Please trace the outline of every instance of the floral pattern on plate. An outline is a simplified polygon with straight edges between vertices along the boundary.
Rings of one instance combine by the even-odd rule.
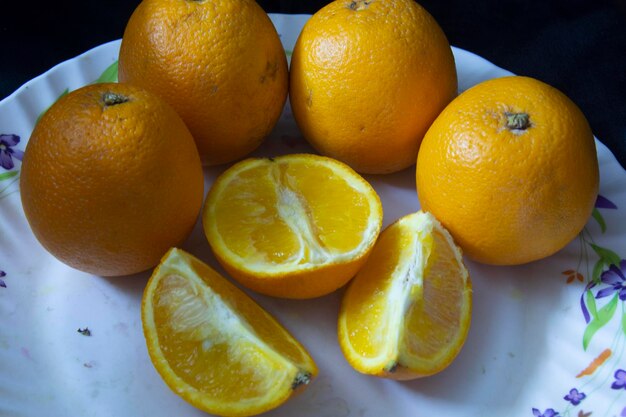
[[[621,366],[624,348],[623,339],[626,333],[626,259],[621,258],[615,251],[600,245],[586,226],[578,236],[580,247],[576,269],[567,269],[561,273],[567,277],[566,284],[585,283],[580,298],[581,313],[586,325],[582,338],[582,350],[587,351],[594,335],[613,320],[620,322],[613,340],[615,344],[612,349],[608,347],[592,360],[588,366],[576,375],[576,379],[582,379],[585,391],[592,393],[609,383],[612,390],[626,389],[626,371],[619,368],[614,371],[614,379],[613,383],[607,378],[591,378],[608,366]],[[587,398],[587,394],[574,386],[563,398],[568,404],[564,406],[562,414],[550,407],[542,413],[536,408],[532,408],[533,415],[539,417],[571,416],[574,411]],[[602,235],[607,231],[607,223],[599,209],[618,210],[618,206],[609,199],[599,194],[591,217],[598,223]],[[580,409],[577,416],[604,415]],[[626,416],[626,404],[620,415]],[[616,402],[622,393],[616,393]],[[597,258],[592,266],[592,257]],[[614,346],[621,346],[616,352]],[[590,379],[585,384],[585,379]],[[616,316],[617,311],[621,312]]]

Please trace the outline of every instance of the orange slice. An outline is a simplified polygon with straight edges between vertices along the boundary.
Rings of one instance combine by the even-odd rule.
[[[449,365],[460,351],[469,330],[472,302],[470,277],[462,261],[462,255],[449,234],[431,214],[420,211],[402,218],[384,230],[367,262],[352,281],[343,298],[338,323],[338,338],[344,355],[353,368],[363,373],[396,379],[408,379],[435,374]]]
[[[296,390],[308,384],[317,373],[316,365],[303,347],[270,315],[245,294],[208,266],[189,254],[179,249],[171,249],[164,257],[147,284],[142,301],[142,323],[150,357],[157,371],[172,390],[194,406],[210,413],[225,416],[249,416],[275,408],[291,397]]]
[[[330,293],[348,282],[356,273],[373,247],[382,225],[382,206],[378,196],[370,184],[348,166],[334,159],[308,154],[294,154],[271,158],[256,158],[244,160],[225,171],[215,182],[209,192],[203,210],[203,226],[210,245],[218,260],[230,275],[247,287],[264,294],[290,298],[310,298]]]

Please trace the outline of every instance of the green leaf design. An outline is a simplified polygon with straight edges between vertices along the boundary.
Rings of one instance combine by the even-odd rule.
[[[591,290],[587,290],[585,295],[586,299],[585,301],[588,309],[591,315],[594,319],[598,319],[598,315],[597,308],[595,298]]]
[[[603,217],[597,208],[594,208],[592,212],[592,217],[596,220],[599,225],[601,229],[601,232],[604,233],[606,232],[606,223]]]
[[[583,349],[586,351],[593,335],[602,327],[598,320],[592,320],[587,326],[584,333],[583,338]]]
[[[11,171],[0,174],[0,181],[6,180],[11,178],[17,176],[19,171],[15,170],[17,171]]]
[[[611,300],[607,304],[597,311],[597,318],[593,320],[588,324],[583,336],[583,346],[584,350],[586,350],[592,338],[598,330],[607,324],[611,319],[616,311],[618,299],[618,294],[616,293]]]
[[[116,60],[115,62],[105,69],[98,79],[94,83],[106,83],[113,82],[113,83],[118,81],[118,61]]]
[[[598,319],[602,321],[605,324],[609,322],[613,316],[616,310],[618,302],[618,293],[615,293],[613,297],[610,302],[609,302],[603,307],[598,311]]]
[[[10,181],[5,186],[3,183],[3,188],[0,188],[0,200],[4,199],[16,191],[7,192],[7,191],[14,183],[18,181],[18,177],[19,171],[15,170],[17,171],[12,171],[5,173],[2,175],[3,179],[12,179],[12,181]]]
[[[620,257],[613,251],[609,249],[590,243],[590,245],[599,257],[604,260],[607,265],[615,265],[619,267]]]
[[[599,283],[600,281],[600,276],[604,268],[605,264],[604,258],[600,258],[594,265],[592,273],[592,278],[593,282]]]
[[[61,98],[69,93],[69,88],[66,88],[57,98],[54,102],[43,111],[40,113],[36,120],[36,123],[34,124],[37,124],[41,118],[48,110],[53,104]]]
[[[622,303],[623,315],[622,313],[621,327],[624,334],[625,336],[626,334],[626,310],[624,307],[624,306],[626,303]]]

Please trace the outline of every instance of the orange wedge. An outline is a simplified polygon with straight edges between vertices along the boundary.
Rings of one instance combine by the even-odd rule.
[[[462,255],[449,234],[431,214],[420,211],[402,218],[384,230],[366,263],[349,285],[342,300],[338,324],[338,339],[344,355],[353,368],[362,373],[396,379],[410,379],[435,374],[449,365],[458,354],[466,338],[470,323],[472,300],[471,284],[468,272],[462,261]]]
[[[171,249],[164,257],[147,284],[142,301],[142,324],[149,354],[156,369],[167,384],[174,392],[196,407],[210,413],[225,416],[250,416],[275,408],[286,401],[299,389],[307,385],[317,373],[316,365],[303,347],[270,315],[245,294],[208,266],[189,254],[179,249]]]
[[[268,295],[291,298],[309,298],[327,294],[346,284],[364,263],[380,232],[383,217],[380,199],[371,185],[347,165],[333,159],[310,154],[293,154],[272,158],[258,158],[248,159],[234,165],[217,178],[209,192],[203,210],[203,226],[210,245],[218,260],[230,275],[249,288]]]

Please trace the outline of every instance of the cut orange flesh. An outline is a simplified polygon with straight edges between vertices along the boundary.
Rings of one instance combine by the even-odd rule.
[[[355,275],[374,245],[382,224],[382,208],[379,197],[369,183],[344,163],[316,155],[296,154],[270,158],[248,159],[231,167],[216,180],[208,194],[203,211],[203,224],[207,238],[218,260],[233,277],[249,288],[269,295],[292,298],[308,298],[326,294],[342,286]]]
[[[340,310],[338,333],[340,345],[347,360],[355,369],[363,373],[398,379],[406,379],[435,374],[448,366],[460,351],[468,333],[471,315],[471,283],[460,252],[449,234],[430,213],[417,212],[402,218],[384,230],[366,263],[353,280],[345,293]]]
[[[279,406],[289,398],[296,389],[307,384],[317,373],[316,365],[303,347],[269,314],[245,294],[208,266],[180,249],[171,249],[154,272],[144,292],[142,304],[142,322],[149,353],[156,369],[172,390],[193,405],[209,413],[227,416],[245,416],[257,414]]]

